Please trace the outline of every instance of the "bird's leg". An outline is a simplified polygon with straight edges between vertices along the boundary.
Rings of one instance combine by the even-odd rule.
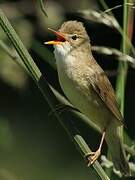
[[[101,154],[101,150],[105,136],[105,130],[102,135],[102,136],[98,150],[94,152],[92,152],[86,156],[87,162],[87,166],[89,166],[93,164],[98,158]]]

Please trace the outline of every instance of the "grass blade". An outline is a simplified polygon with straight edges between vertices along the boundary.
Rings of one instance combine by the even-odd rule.
[[[24,46],[22,42],[18,36],[8,20],[4,14],[2,10],[0,10],[0,24],[3,29],[9,38],[11,42],[14,46],[21,59],[25,65],[29,73],[38,87],[44,97],[48,103],[51,109],[53,110],[56,104],[58,104],[58,102],[53,93],[48,83],[42,75],[40,71],[34,62],[32,58]],[[78,135],[78,133],[74,127],[69,124],[69,126],[65,126],[64,121],[65,123],[64,118],[62,120],[63,115],[60,116],[56,113],[54,113],[57,118],[63,126],[68,134],[72,137],[72,139],[84,156],[90,152],[90,150],[88,146],[80,135]],[[102,180],[109,180],[108,176],[106,174],[98,162],[95,162],[95,164],[93,166],[99,176]]]

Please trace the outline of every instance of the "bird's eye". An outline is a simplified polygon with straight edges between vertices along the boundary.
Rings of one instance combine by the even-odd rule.
[[[76,40],[78,37],[76,34],[71,37],[73,39],[71,40]]]

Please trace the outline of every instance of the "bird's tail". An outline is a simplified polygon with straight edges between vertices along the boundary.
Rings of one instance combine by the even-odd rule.
[[[119,131],[119,127],[114,128],[113,125],[111,126],[109,126],[109,128],[107,132],[106,133],[106,141],[108,145],[109,149],[112,159],[115,169],[120,171],[123,176],[130,176],[130,171],[128,162],[126,158],[125,149],[124,151],[123,145],[120,138]]]

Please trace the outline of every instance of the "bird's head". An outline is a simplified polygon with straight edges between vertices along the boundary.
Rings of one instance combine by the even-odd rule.
[[[76,49],[80,49],[81,47],[81,51],[83,49],[84,51],[90,48],[90,40],[88,35],[82,23],[77,21],[68,21],[64,23],[63,23],[59,30],[57,31],[56,31],[52,29],[48,28],[51,32],[57,36],[57,39],[52,41],[45,42],[45,44],[52,45],[54,45],[54,48],[61,53],[65,54]]]

